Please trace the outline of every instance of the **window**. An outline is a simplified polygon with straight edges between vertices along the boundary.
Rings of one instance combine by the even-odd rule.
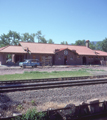
[[[58,56],[58,60],[61,60],[61,56]]]
[[[93,56],[90,58],[93,59]]]
[[[97,59],[98,59],[97,55],[96,58]]]
[[[67,55],[68,53],[68,51],[66,49],[64,52],[64,55]]]
[[[33,59],[36,59],[36,55],[33,55]]]
[[[101,60],[104,60],[104,57],[101,57]]]
[[[77,59],[80,59],[80,56],[77,56]]]
[[[70,56],[70,60],[73,60],[73,56]]]

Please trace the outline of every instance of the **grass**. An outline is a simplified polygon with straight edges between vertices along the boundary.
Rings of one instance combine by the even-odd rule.
[[[102,71],[102,72],[106,70],[101,70],[89,69],[83,68],[80,70],[87,71]]]
[[[91,75],[88,71],[84,69],[80,69],[80,70],[75,71],[77,70],[71,71],[60,71],[46,72],[33,71],[29,72],[25,72],[22,74],[12,74],[4,75],[0,75],[0,81],[11,80],[18,80],[31,79],[35,79],[50,78],[54,78],[67,77],[82,76],[87,76]]]

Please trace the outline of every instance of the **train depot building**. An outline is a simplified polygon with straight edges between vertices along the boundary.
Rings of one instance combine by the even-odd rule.
[[[69,45],[55,44],[39,43],[23,42],[19,42],[19,46],[7,46],[0,48],[0,63],[1,65],[5,65],[7,64],[6,62],[10,54],[13,65],[18,65],[18,64],[26,59],[38,59],[41,63],[43,65],[91,65],[89,64],[96,65],[100,65],[101,63],[101,61],[107,61],[107,52],[105,52],[97,50],[93,50],[89,48],[89,40],[86,41],[86,46],[81,46]]]

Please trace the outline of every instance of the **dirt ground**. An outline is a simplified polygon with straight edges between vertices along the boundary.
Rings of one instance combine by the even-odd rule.
[[[101,66],[95,65],[91,66],[87,65],[85,66],[81,65],[83,66],[76,65],[74,66],[56,66],[48,67],[44,67],[38,66],[40,67],[34,68],[28,67],[23,69],[19,67],[14,67],[0,66],[0,75],[11,74],[20,73],[18,74],[23,74],[25,70],[26,71],[41,71],[39,72],[45,71],[49,72],[56,71],[71,71],[78,70],[83,68],[84,69],[90,69],[89,72],[94,75],[102,75],[106,74],[107,70],[107,66]]]

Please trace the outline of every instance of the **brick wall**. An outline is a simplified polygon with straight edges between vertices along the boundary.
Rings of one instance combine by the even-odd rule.
[[[0,54],[0,65],[2,65],[6,64],[6,54]]]
[[[68,53],[66,56],[64,53],[64,49],[63,51],[57,52],[54,57],[55,66],[56,65],[64,65],[64,61],[66,57],[67,62],[65,63],[68,65],[75,65],[76,63],[80,64],[81,62],[80,58],[79,60],[77,60],[76,55],[75,53],[69,50],[68,51],[67,49]]]

